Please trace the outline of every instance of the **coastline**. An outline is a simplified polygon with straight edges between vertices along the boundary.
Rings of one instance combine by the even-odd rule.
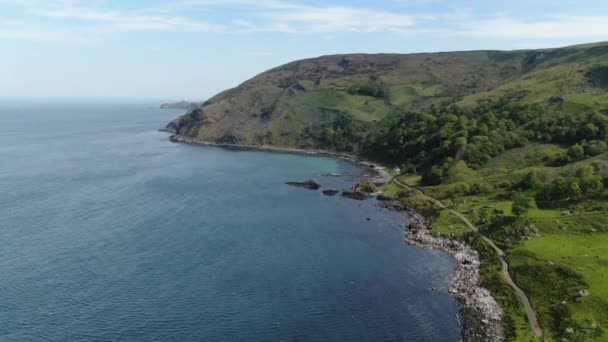
[[[425,218],[419,213],[411,209],[401,209],[407,216],[408,223],[406,228],[410,234],[406,234],[405,242],[410,245],[422,248],[441,250],[451,255],[457,264],[457,269],[450,283],[449,293],[461,303],[462,337],[463,341],[504,341],[504,333],[502,324],[503,310],[488,290],[480,285],[480,268],[481,264],[478,252],[467,245],[439,234],[434,233],[430,230]]]
[[[251,151],[294,154],[313,156],[324,156],[343,159],[362,167],[367,167],[376,174],[372,176],[366,177],[368,181],[372,182],[378,185],[390,182],[391,176],[382,167],[378,167],[373,163],[368,161],[361,157],[344,153],[321,150],[309,150],[293,148],[286,148],[263,145],[244,145],[226,144],[200,141],[175,135],[173,131],[165,129],[160,129],[159,131],[173,134],[168,138],[175,143],[180,143],[205,147],[218,147],[232,150]]]
[[[504,340],[502,321],[503,313],[502,309],[488,290],[480,285],[480,261],[478,253],[469,246],[447,237],[432,232],[424,217],[418,212],[410,208],[404,208],[395,201],[388,201],[381,204],[386,208],[404,214],[407,218],[405,242],[409,245],[421,248],[440,250],[451,255],[456,262],[457,268],[450,282],[449,294],[455,298],[460,303],[461,341],[500,341]],[[217,147],[235,150],[268,152],[318,156],[326,156],[343,159],[362,167],[368,168],[374,175],[363,175],[368,181],[378,184],[387,184],[392,178],[385,169],[360,157],[343,153],[320,150],[309,150],[293,148],[285,148],[262,145],[244,145],[224,144],[200,141],[178,136],[172,130],[162,129],[160,131],[171,133],[170,142],[207,147]]]

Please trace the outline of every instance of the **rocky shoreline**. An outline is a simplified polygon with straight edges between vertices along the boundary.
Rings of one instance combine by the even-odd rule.
[[[478,253],[467,245],[432,232],[429,228],[424,217],[415,211],[407,209],[403,211],[407,214],[408,221],[406,241],[409,245],[440,250],[452,255],[457,264],[457,269],[451,282],[449,293],[457,298],[461,305],[462,337],[463,341],[504,341],[504,335],[502,321],[503,311],[489,291],[480,285],[480,259]]]
[[[410,245],[425,248],[440,250],[451,254],[457,264],[457,269],[451,282],[449,293],[459,300],[460,305],[460,316],[462,327],[462,340],[466,342],[473,341],[504,341],[502,318],[503,313],[501,308],[488,290],[482,287],[480,283],[480,261],[478,253],[470,247],[457,241],[432,232],[421,214],[409,208],[405,208],[390,198],[384,198],[381,193],[378,197],[383,207],[403,213],[407,216],[408,223],[406,227],[407,231],[405,242]],[[386,170],[358,157],[342,153],[318,150],[314,151],[299,149],[268,146],[225,144],[199,141],[175,135],[169,137],[172,142],[203,146],[242,150],[327,156],[345,159],[367,169],[371,172],[362,176],[368,181],[378,185],[387,184],[392,179]],[[161,131],[175,133],[170,130],[162,129]],[[371,198],[367,196],[360,199]]]

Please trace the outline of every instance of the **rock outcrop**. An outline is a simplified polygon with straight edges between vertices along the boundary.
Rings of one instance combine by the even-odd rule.
[[[312,190],[316,190],[320,188],[321,186],[317,181],[313,179],[310,179],[303,182],[286,182],[287,185],[293,186],[300,187]]]

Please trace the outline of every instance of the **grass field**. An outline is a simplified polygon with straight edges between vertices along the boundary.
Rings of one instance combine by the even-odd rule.
[[[500,188],[499,184],[505,180],[515,183],[529,170],[536,170],[543,182],[549,182],[556,177],[573,175],[577,169],[584,165],[594,165],[598,173],[604,173],[608,162],[605,154],[559,167],[544,166],[547,156],[553,156],[564,151],[563,147],[550,144],[532,144],[525,147],[508,151],[494,158],[482,169],[472,170],[462,165],[455,164],[449,175],[447,184],[431,187],[421,187],[417,175],[407,175],[397,178],[403,183],[420,188],[427,194],[437,198],[450,207],[467,216],[471,222],[477,222],[480,209],[501,211],[506,216],[504,225],[484,232],[505,250],[513,279],[528,295],[548,340],[591,341],[608,341],[608,282],[608,213],[602,210],[606,203],[591,201],[573,206],[531,209],[523,223],[516,221],[511,209],[512,203],[509,190]],[[482,274],[487,287],[492,291],[507,313],[507,326],[516,333],[512,340],[519,341],[534,341],[519,302],[510,289],[501,279],[499,263],[492,257],[491,252],[478,241],[471,242],[484,258]],[[470,233],[456,216],[445,210],[438,210],[430,218],[432,228],[437,232],[471,240]],[[484,194],[455,194],[453,189],[459,189],[464,182],[486,182],[491,190]],[[399,193],[398,187],[389,184],[387,189],[392,193]],[[423,207],[417,200],[407,200],[408,205]],[[530,232],[521,236],[513,233],[521,231],[521,225]]]

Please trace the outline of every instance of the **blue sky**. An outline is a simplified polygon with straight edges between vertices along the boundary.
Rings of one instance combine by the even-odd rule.
[[[297,59],[328,54],[359,52],[394,52],[399,53],[483,49],[519,49],[549,47],[608,40],[608,1],[510,0],[506,1],[390,0],[378,1],[310,0],[190,0],[118,1],[0,0],[0,92],[1,96],[50,97],[150,97],[183,99],[204,99],[221,90],[231,87],[264,70]]]

